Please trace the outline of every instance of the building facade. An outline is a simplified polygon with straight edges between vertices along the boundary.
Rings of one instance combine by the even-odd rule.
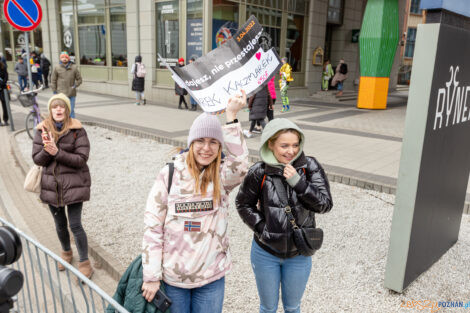
[[[68,51],[80,68],[84,81],[82,90],[128,97],[132,97],[130,69],[137,55],[141,55],[147,68],[145,90],[147,99],[157,102],[165,101],[175,102],[174,83],[168,70],[160,66],[158,54],[169,63],[175,63],[178,58],[197,58],[222,44],[253,14],[265,28],[261,41],[262,45],[275,47],[281,57],[287,57],[293,69],[294,81],[289,92],[293,96],[304,97],[320,89],[323,59],[329,59],[335,66],[342,57],[348,62],[349,77],[345,84],[346,89],[356,89],[359,76],[359,51],[357,39],[361,26],[366,0],[70,0],[40,0],[43,10],[43,19],[40,26],[30,34],[31,48],[45,54],[54,66],[58,64],[60,51]],[[2,13],[0,47],[9,63],[13,64],[24,47],[24,33],[11,29]]]

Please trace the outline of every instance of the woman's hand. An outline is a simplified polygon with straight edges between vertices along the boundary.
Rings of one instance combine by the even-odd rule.
[[[296,175],[297,173],[295,169],[292,165],[288,164],[286,164],[284,168],[283,176],[287,179],[289,179]]]
[[[151,302],[155,296],[157,292],[160,288],[160,281],[156,281],[158,282],[144,282],[142,286],[143,296],[148,302]]]
[[[50,132],[48,133],[43,132],[42,135],[42,139],[44,146],[44,150],[50,154],[50,155],[54,156],[58,153],[58,149],[55,142],[52,138],[52,134]]]
[[[229,98],[226,110],[226,116],[227,122],[232,122],[235,118],[236,120],[237,113],[246,105],[247,99],[246,94],[244,90],[241,90],[241,95],[236,95]]]

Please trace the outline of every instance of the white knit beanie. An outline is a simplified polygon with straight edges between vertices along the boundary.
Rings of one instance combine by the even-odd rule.
[[[51,97],[48,102],[48,109],[50,112],[50,107],[53,101],[56,100],[62,100],[67,106],[69,110],[70,113],[71,111],[71,105],[70,100],[65,94],[61,93],[57,94],[56,94]]]
[[[222,128],[217,117],[214,115],[202,113],[195,119],[190,129],[189,134],[187,140],[188,148],[194,140],[201,138],[213,138],[218,140],[223,147],[224,142]]]

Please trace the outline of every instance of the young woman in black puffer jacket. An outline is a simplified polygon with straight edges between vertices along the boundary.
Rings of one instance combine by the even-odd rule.
[[[236,199],[237,210],[242,219],[254,232],[254,238],[251,251],[251,261],[256,280],[260,302],[260,313],[271,312],[277,312],[279,296],[279,287],[282,291],[282,301],[285,312],[300,312],[300,302],[306,286],[311,269],[312,261],[310,256],[301,255],[294,242],[291,225],[274,184],[274,177],[281,178],[288,195],[288,200],[297,225],[303,227],[315,227],[315,213],[324,213],[330,211],[333,205],[328,182],[325,172],[315,158],[305,156],[302,150],[304,142],[304,135],[300,128],[292,122],[283,118],[273,120],[267,124],[262,134],[260,154],[262,161],[253,165],[245,178]]]

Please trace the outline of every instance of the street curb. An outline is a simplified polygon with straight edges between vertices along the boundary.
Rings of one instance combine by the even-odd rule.
[[[88,251],[90,256],[94,258],[96,267],[105,270],[111,277],[117,281],[120,279],[126,268],[109,253],[105,250],[98,244],[92,238],[88,237]],[[10,136],[10,144],[13,154],[14,158],[18,164],[24,176],[26,176],[26,174],[29,170],[29,166],[23,158],[15,138],[15,136],[21,133],[26,131],[24,129],[13,132]],[[46,210],[47,208],[46,204],[42,204]]]

